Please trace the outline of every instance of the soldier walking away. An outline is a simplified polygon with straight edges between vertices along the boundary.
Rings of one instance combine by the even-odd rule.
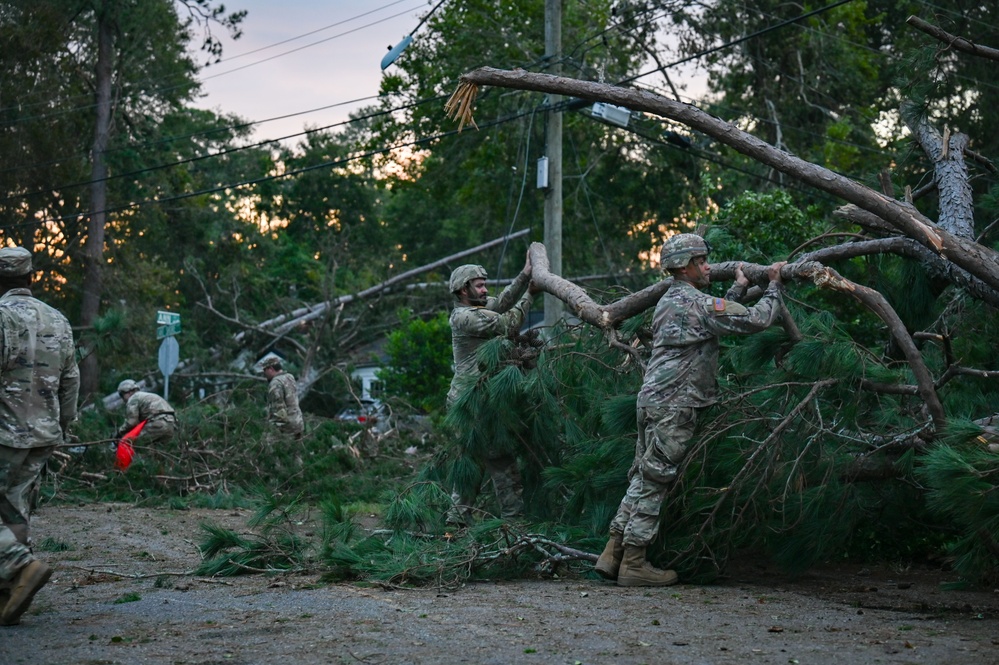
[[[139,386],[134,380],[126,379],[120,382],[117,392],[126,406],[126,422],[117,434],[119,439],[142,421],[146,422],[135,442],[144,445],[151,445],[170,441],[177,434],[178,424],[174,408],[164,398],[154,393],[140,391]]]
[[[449,280],[449,289],[457,301],[448,321],[452,330],[454,373],[447,398],[447,409],[451,409],[461,392],[480,375],[475,353],[486,341],[519,330],[528,312],[536,290],[531,281],[531,268],[529,254],[524,268],[511,284],[506,287],[497,298],[489,297],[486,282],[487,273],[481,265],[461,265],[453,271]],[[507,518],[523,515],[522,483],[516,457],[508,452],[488,452],[476,462],[492,480],[501,509],[501,516]],[[449,516],[449,521],[466,522],[477,493],[462,497],[456,492],[451,495],[456,507]]]
[[[709,286],[711,267],[706,259],[711,249],[705,240],[696,234],[678,234],[666,240],[661,255],[661,268],[675,279],[656,307],[652,323],[653,351],[637,401],[638,433],[634,460],[629,472],[629,486],[610,527],[610,537],[595,567],[598,573],[622,586],[667,586],[678,581],[675,571],[658,569],[646,560],[646,549],[658,532],[661,506],[668,490],[673,484],[695,431],[698,414],[716,401],[720,336],[757,333],[769,327],[777,318],[782,299],[783,285],[780,270],[785,262],[774,263],[767,268],[770,284],[757,304],[748,308],[733,300],[744,291],[748,282],[740,265],[736,271],[736,282],[725,298],[715,298],[701,291]]]
[[[268,417],[268,422],[276,431],[280,435],[289,437],[293,439],[301,439],[304,431],[304,419],[299,405],[296,380],[293,375],[283,370],[281,360],[275,356],[270,356],[263,361],[262,368],[265,377],[268,381],[267,411]]]
[[[0,626],[17,625],[38,591],[46,584],[53,571],[48,565],[34,557],[29,548],[30,494],[55,446],[64,442],[67,428],[76,416],[80,374],[75,359],[75,347],[70,324],[60,312],[33,297],[31,292],[32,254],[22,247],[0,248],[0,413],[0,590]]]

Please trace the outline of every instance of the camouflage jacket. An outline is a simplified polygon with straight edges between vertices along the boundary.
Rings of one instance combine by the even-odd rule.
[[[296,381],[290,373],[281,371],[270,380],[268,386],[268,422],[282,432],[297,434],[302,432],[304,428],[303,416],[299,406]]]
[[[488,298],[485,307],[457,304],[450,316],[449,320],[452,333],[454,372],[447,399],[449,406],[460,392],[461,384],[479,374],[476,359],[476,351],[487,340],[507,334],[518,329],[524,320],[534,297],[526,291],[530,280],[518,278],[505,289],[498,298]]]
[[[33,297],[27,287],[10,290],[0,298],[0,445],[21,449],[47,446],[61,443],[66,429],[76,416],[79,385],[79,373],[75,358],[75,347],[70,324],[60,312]]]
[[[771,282],[758,303],[748,308],[731,300],[713,297],[700,291],[688,282],[676,281],[659,301],[653,317],[653,351],[638,398],[638,407],[666,405],[680,407],[706,407],[716,402],[719,347],[719,337],[726,335],[749,334],[764,330],[774,322],[778,314],[783,286],[776,282]]]
[[[140,391],[133,394],[128,400],[126,407],[126,423],[122,430],[123,434],[143,420],[164,419],[168,418],[172,419],[176,418],[174,410],[164,398],[154,393]]]

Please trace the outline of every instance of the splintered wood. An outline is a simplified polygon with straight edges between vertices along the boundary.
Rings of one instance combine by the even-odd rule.
[[[478,128],[472,116],[472,109],[478,90],[478,85],[470,83],[466,81],[461,81],[455,91],[446,103],[444,108],[449,118],[460,120],[458,130],[460,133],[466,123],[470,123],[473,127]]]

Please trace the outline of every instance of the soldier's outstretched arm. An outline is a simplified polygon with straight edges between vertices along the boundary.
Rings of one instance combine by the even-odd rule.
[[[532,269],[529,253],[528,252],[523,269],[511,283],[506,287],[488,308],[499,313],[504,313],[519,304],[519,301],[530,285],[531,281]]]
[[[706,323],[709,329],[719,335],[750,334],[764,330],[774,323],[780,312],[784,287],[779,275],[779,266],[775,272],[778,277],[770,282],[762,297],[756,304],[748,308],[736,302],[719,298],[713,300],[713,316],[708,317]]]

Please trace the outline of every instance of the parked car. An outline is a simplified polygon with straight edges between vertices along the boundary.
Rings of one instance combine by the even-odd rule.
[[[334,417],[336,421],[357,424],[371,428],[380,433],[384,432],[391,428],[391,412],[388,405],[376,399],[361,399],[358,403],[344,409]]]

